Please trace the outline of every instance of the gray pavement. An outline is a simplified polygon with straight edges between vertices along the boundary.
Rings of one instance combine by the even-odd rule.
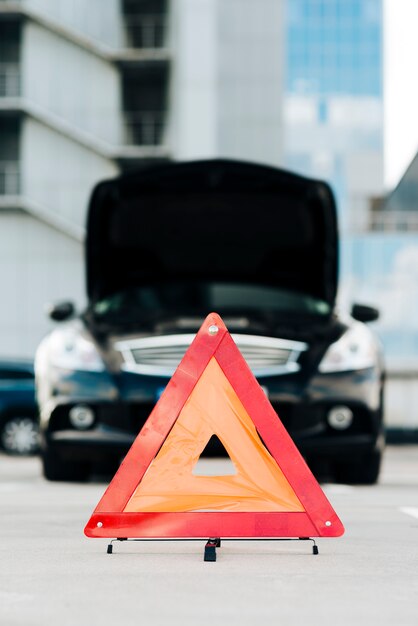
[[[320,555],[312,556],[308,543],[246,542],[224,542],[216,563],[203,563],[204,542],[174,543],[118,543],[112,556],[106,554],[107,541],[84,538],[83,528],[107,484],[98,482],[85,485],[48,483],[42,479],[38,459],[15,459],[0,455],[0,626],[98,625],[160,625],[205,626],[209,624],[247,625],[264,622],[291,625],[379,625],[416,626],[418,622],[418,446],[388,447],[381,482],[377,487],[350,487],[342,485],[325,485],[324,489],[346,527],[346,535],[338,539],[318,539]]]

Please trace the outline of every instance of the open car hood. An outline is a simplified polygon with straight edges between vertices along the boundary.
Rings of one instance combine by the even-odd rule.
[[[130,287],[169,281],[210,281],[256,283],[276,286],[308,294],[334,305],[337,286],[337,232],[335,202],[327,183],[306,178],[275,168],[231,160],[208,160],[160,165],[99,183],[94,189],[89,206],[87,237],[87,290],[90,301],[96,301],[110,294]]]

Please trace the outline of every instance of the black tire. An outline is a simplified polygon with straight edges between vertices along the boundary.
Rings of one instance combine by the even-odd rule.
[[[55,449],[51,447],[46,447],[42,453],[43,474],[46,479],[50,481],[84,482],[89,478],[90,472],[90,467],[88,463],[79,461],[70,461],[63,459]]]
[[[339,462],[336,467],[336,478],[339,483],[362,485],[372,485],[377,483],[380,471],[382,457],[382,453],[379,451],[373,451],[354,460],[349,461]]]
[[[34,416],[20,415],[14,415],[6,418],[0,426],[0,447],[8,454],[19,456],[29,456],[39,453],[39,429],[37,420]]]

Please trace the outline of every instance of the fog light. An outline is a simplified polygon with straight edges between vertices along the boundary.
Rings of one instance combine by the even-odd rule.
[[[336,406],[330,410],[327,417],[329,425],[333,428],[338,430],[342,430],[346,429],[350,427],[353,421],[353,413],[349,407],[343,406]]]
[[[93,425],[94,419],[94,414],[93,410],[89,407],[84,405],[77,405],[72,408],[69,412],[69,418],[72,425],[76,428],[82,430],[87,429]]]

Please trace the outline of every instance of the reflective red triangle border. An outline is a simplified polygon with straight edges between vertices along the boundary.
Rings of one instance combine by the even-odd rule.
[[[336,537],[344,534],[344,527],[280,420],[231,337],[219,315],[212,313],[205,320],[158,402],[131,447],[92,515],[84,530],[86,536],[98,538],[205,538],[210,537],[251,538]],[[306,512],[184,512],[128,513],[123,510],[169,433],[196,384],[212,357],[216,359],[252,420],[269,451],[284,474],[304,508]],[[219,329],[214,335],[209,332],[211,325]]]

